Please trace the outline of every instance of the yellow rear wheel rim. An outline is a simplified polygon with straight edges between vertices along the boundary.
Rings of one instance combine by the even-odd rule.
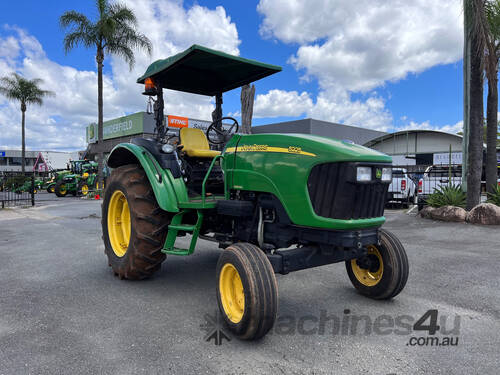
[[[240,322],[243,317],[245,305],[245,299],[242,281],[238,272],[232,264],[227,263],[222,268],[219,279],[219,288],[220,296],[224,312],[230,321],[234,323]]]
[[[88,185],[83,185],[81,189],[82,196],[83,195],[87,195],[89,190]]]
[[[377,257],[379,266],[377,270],[375,271],[363,268],[360,267],[355,259],[351,260],[351,266],[353,273],[358,281],[365,286],[372,287],[378,284],[382,278],[384,269],[382,257],[379,250],[373,245],[369,245],[368,248],[367,256]]]
[[[111,197],[108,206],[107,219],[108,235],[113,252],[119,257],[123,257],[125,254],[128,248],[130,237],[131,228],[130,213],[128,202],[122,191],[116,190]]]
[[[61,185],[60,186],[60,193],[64,195],[67,192],[65,184]]]

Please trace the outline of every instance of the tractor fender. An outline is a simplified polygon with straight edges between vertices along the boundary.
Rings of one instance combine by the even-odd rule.
[[[132,164],[140,164],[147,176],[151,185],[156,199],[160,207],[164,210],[170,212],[179,212],[178,203],[188,201],[187,190],[182,177],[174,178],[170,170],[161,168],[158,162],[148,150],[140,146],[129,143],[121,143],[114,147],[109,156],[106,164],[113,169],[123,165]]]

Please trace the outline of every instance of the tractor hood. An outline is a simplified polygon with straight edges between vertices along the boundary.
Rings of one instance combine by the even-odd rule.
[[[314,135],[302,134],[256,134],[254,135],[241,135],[236,147],[231,147],[228,144],[227,152],[264,153],[270,153],[303,156],[305,164],[316,164],[326,162],[348,161],[359,162],[392,163],[392,158],[387,155],[360,145],[354,144],[348,141],[343,141]]]

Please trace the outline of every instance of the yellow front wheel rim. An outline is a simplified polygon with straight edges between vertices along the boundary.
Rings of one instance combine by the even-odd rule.
[[[83,195],[87,195],[89,190],[89,189],[87,185],[83,185],[81,189],[82,196]]]
[[[66,187],[63,183],[63,185],[60,185],[60,193],[64,195],[65,193],[66,195],[67,189],[66,191]]]
[[[383,260],[379,250],[373,245],[369,245],[368,248],[367,256],[371,257],[375,257],[378,261],[378,267],[376,271],[364,268],[361,268],[358,264],[356,259],[351,260],[351,266],[353,273],[358,281],[365,286],[372,287],[378,284],[382,278],[384,269],[383,264]]]
[[[116,190],[112,195],[108,204],[107,221],[108,232],[110,243],[114,253],[119,257],[123,257],[125,254],[128,248],[130,237],[131,228],[130,213],[128,202],[122,191]]]
[[[242,281],[238,272],[232,264],[228,263],[222,267],[219,279],[219,288],[220,296],[223,308],[226,315],[231,322],[236,323],[240,322],[243,317],[245,305],[245,299]]]

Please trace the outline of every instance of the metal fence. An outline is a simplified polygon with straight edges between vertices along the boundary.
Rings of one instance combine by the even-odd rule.
[[[392,180],[388,190],[387,204],[391,205],[398,204],[406,207],[413,204],[423,205],[428,195],[432,194],[435,190],[448,185],[460,186],[462,182],[462,165],[458,164],[444,165],[394,165],[392,168]]]
[[[35,206],[35,194],[36,190],[34,174],[29,172],[24,173],[20,172],[0,172],[0,208],[15,206]]]

